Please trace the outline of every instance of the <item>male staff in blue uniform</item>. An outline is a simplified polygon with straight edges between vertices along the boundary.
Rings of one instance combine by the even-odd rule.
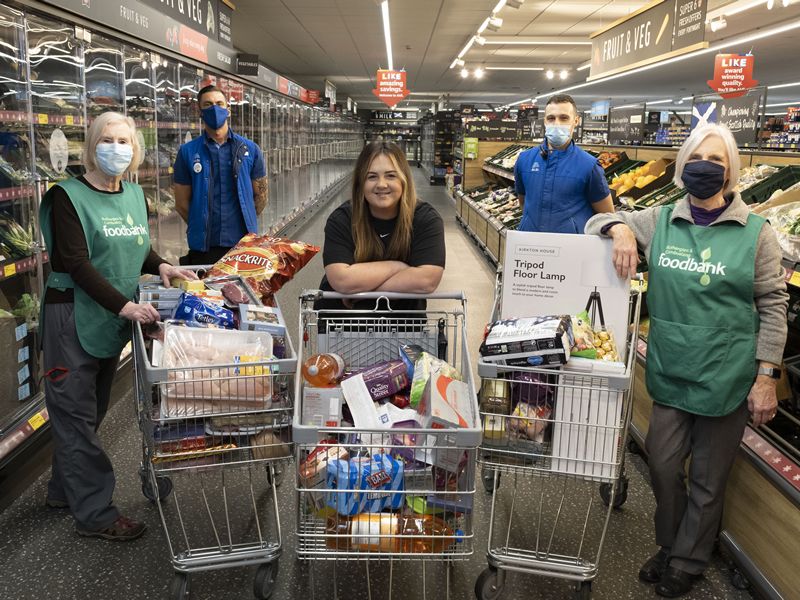
[[[614,212],[613,204],[603,170],[595,158],[579,148],[572,140],[573,131],[578,122],[578,112],[574,101],[569,95],[554,95],[548,101],[545,108],[545,141],[539,146],[523,152],[515,165],[515,189],[523,210],[523,217],[519,226],[520,231],[564,233],[583,233],[585,224],[595,213]]]
[[[226,97],[219,88],[209,84],[198,92],[198,101],[204,126],[204,134],[180,147],[174,166],[174,191],[177,211],[186,222],[189,253],[181,259],[181,264],[196,265],[215,263],[247,233],[258,233],[257,218],[267,204],[267,178],[263,155],[257,144],[233,132],[228,123],[229,112]]]

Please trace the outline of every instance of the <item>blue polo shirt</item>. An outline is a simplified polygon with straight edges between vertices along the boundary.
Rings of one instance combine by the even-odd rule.
[[[548,149],[545,141],[541,146],[525,151],[519,156],[514,169],[516,194],[525,196],[523,217],[518,229],[524,231],[562,233],[583,233],[586,222],[594,215],[592,204],[602,200],[610,194],[604,171],[595,158],[572,143],[564,150]]]
[[[202,135],[211,159],[211,177],[212,189],[209,224],[210,232],[210,246],[233,247],[248,232],[237,193],[234,178],[232,133],[229,128],[228,137],[222,145],[218,144],[203,131]],[[179,155],[175,164],[174,180],[179,184],[191,185],[191,177],[189,168]]]

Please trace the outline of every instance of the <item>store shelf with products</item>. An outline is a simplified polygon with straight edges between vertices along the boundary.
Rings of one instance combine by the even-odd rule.
[[[30,418],[42,405],[37,308],[49,267],[46,254],[41,252],[37,209],[42,195],[53,183],[83,173],[82,152],[88,126],[101,113],[114,109],[134,118],[145,159],[133,178],[143,187],[148,205],[151,239],[156,252],[174,264],[186,252],[185,225],[176,211],[172,188],[172,169],[179,146],[202,132],[196,94],[203,85],[213,83],[224,90],[230,101],[232,130],[245,133],[263,149],[269,181],[269,203],[259,218],[259,231],[276,234],[324,199],[348,176],[350,164],[363,146],[363,126],[360,121],[317,109],[278,93],[196,63],[186,57],[116,39],[112,31],[100,25],[77,38],[75,24],[47,13],[47,9],[12,8],[0,5],[0,42],[5,50],[0,55],[0,281],[0,437],[0,461],[18,449],[20,419]]]
[[[407,160],[411,163],[418,163],[421,159],[421,127],[416,121],[408,122],[404,120],[372,120],[365,125],[365,134],[367,142],[379,140],[383,140],[395,142],[404,150]]]
[[[445,175],[461,170],[460,161],[456,159],[455,150],[463,138],[461,119],[459,111],[441,111],[433,115],[427,115],[420,120],[422,153],[421,154],[421,167],[427,172],[431,185],[441,185],[445,183]]]

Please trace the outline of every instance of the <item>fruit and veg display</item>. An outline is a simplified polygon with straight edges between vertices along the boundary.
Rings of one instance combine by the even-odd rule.
[[[618,197],[622,195],[634,187],[642,189],[663,175],[665,171],[663,169],[659,174],[651,173],[651,168],[657,162],[653,160],[645,164],[636,168],[613,177],[609,187],[617,192]]]

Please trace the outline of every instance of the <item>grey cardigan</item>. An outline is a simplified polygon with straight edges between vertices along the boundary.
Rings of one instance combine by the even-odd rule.
[[[755,263],[754,302],[760,317],[760,329],[757,339],[756,359],[781,365],[787,333],[788,296],[783,269],[781,262],[782,252],[775,233],[769,224],[765,224],[758,237]],[[604,227],[612,223],[623,222],[631,228],[641,249],[648,258],[650,247],[662,207],[655,207],[646,210],[634,212],[600,213],[593,216],[585,226],[585,233],[599,235]],[[729,206],[710,227],[724,221],[732,221],[745,225],[750,211],[737,192]],[[688,197],[684,197],[676,203],[671,220],[681,219],[693,223]]]

